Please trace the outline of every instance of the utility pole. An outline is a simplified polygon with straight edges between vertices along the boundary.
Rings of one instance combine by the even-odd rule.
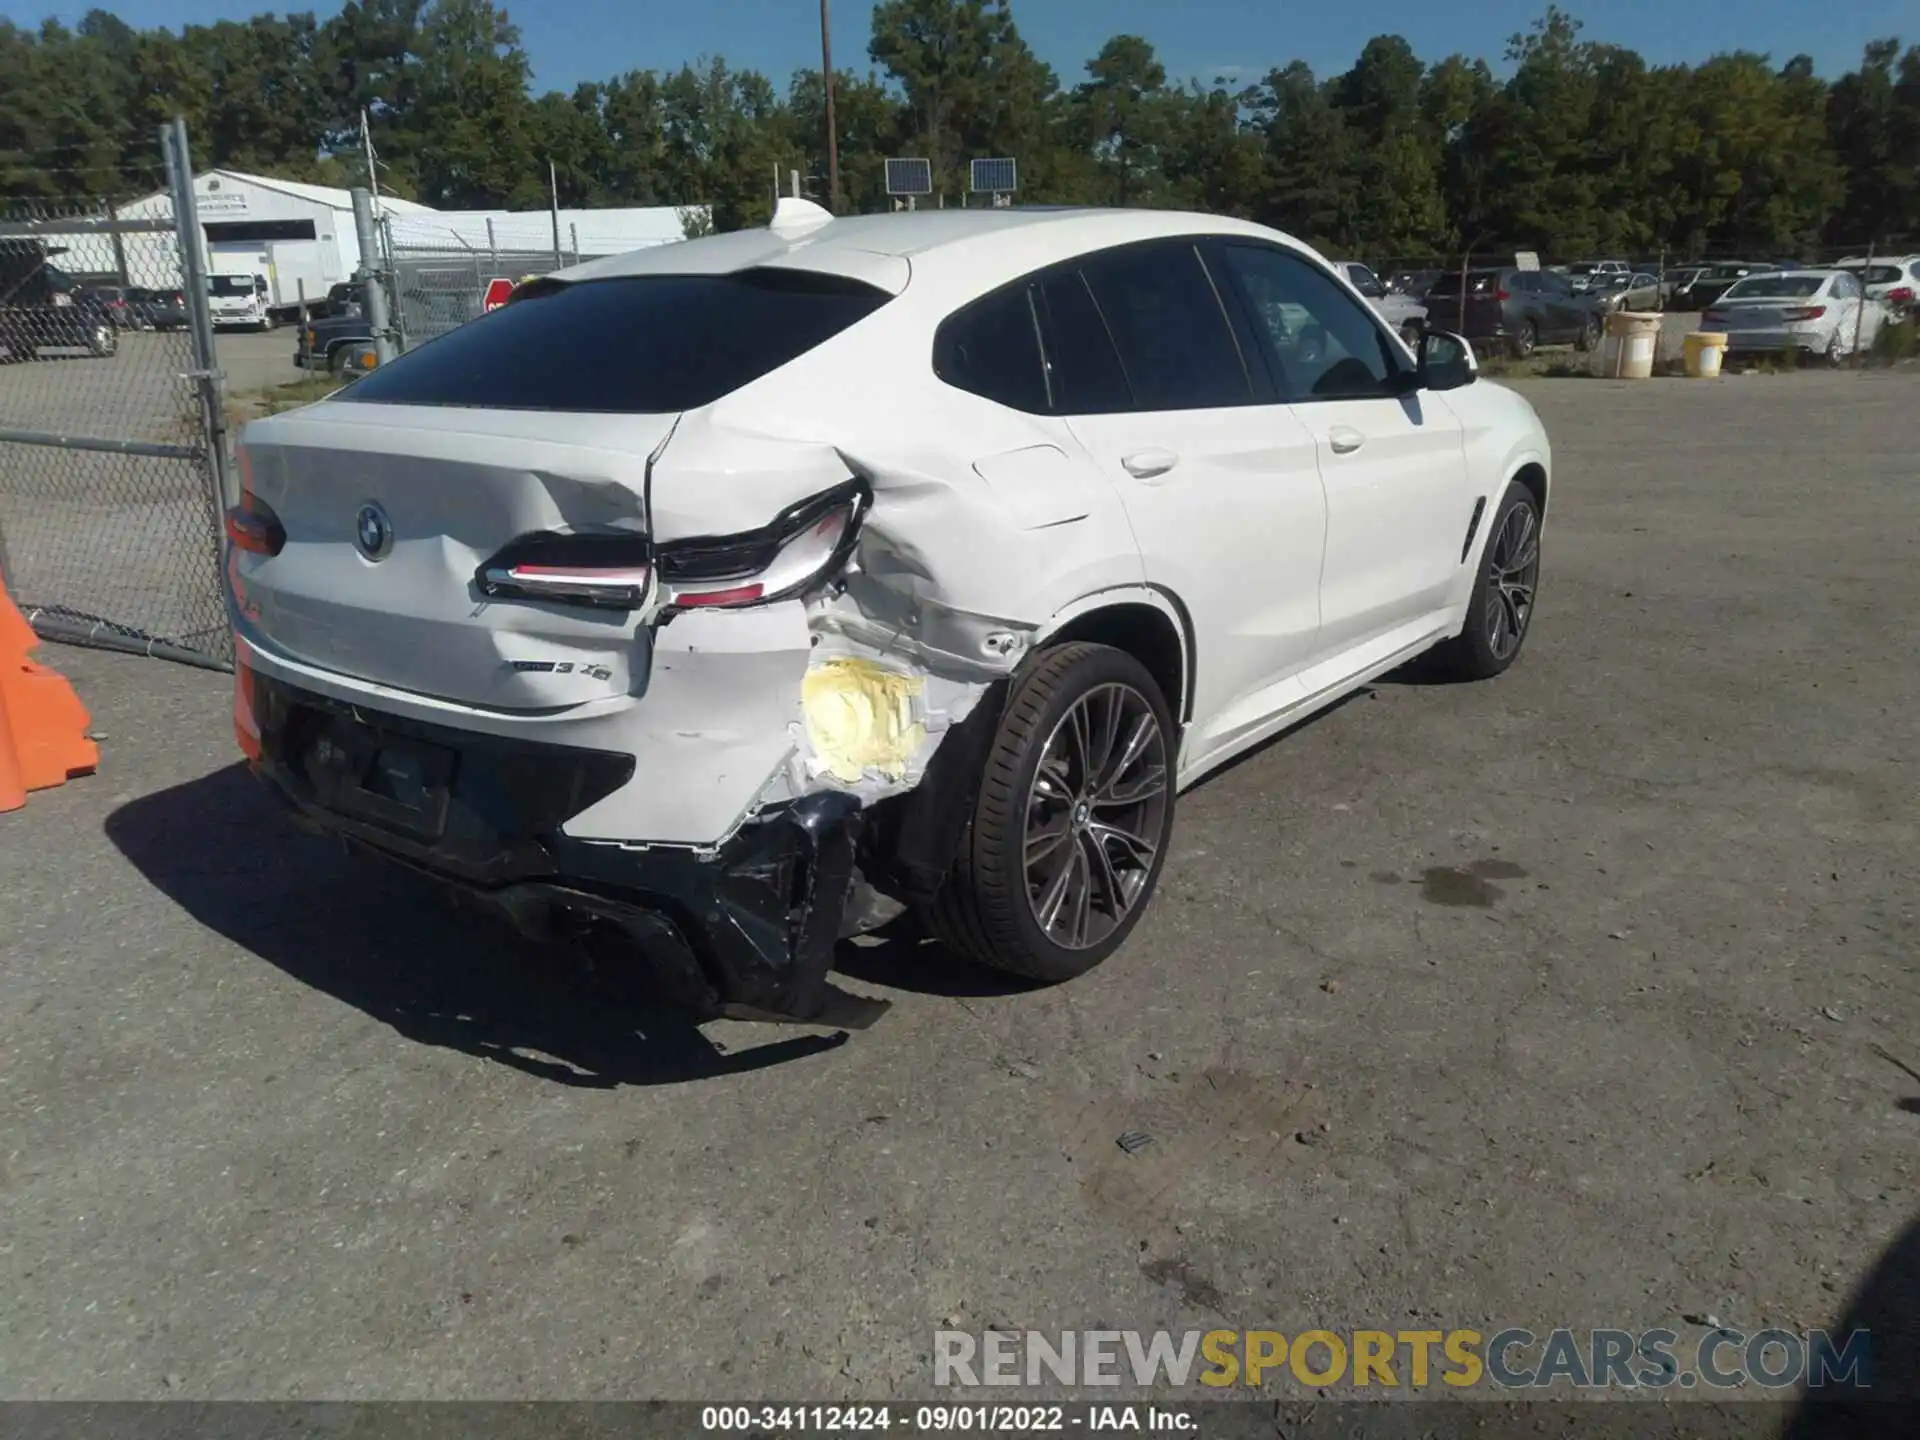
[[[362,107],[360,114],[360,127],[368,179],[368,188],[372,195],[373,212],[377,219],[380,213],[379,198],[379,189],[374,148],[371,140],[370,127],[366,108]]]
[[[366,317],[373,334],[377,365],[384,366],[394,358],[388,315],[385,267],[380,262],[380,238],[373,215],[373,202],[370,190],[356,189],[351,192],[356,233],[361,253],[361,267],[365,295]]]
[[[557,185],[557,172],[553,161],[550,157],[549,163],[550,181],[550,204],[552,231],[553,262],[556,269],[563,268]]]
[[[829,0],[820,0],[820,19],[828,161],[829,197],[829,210],[837,214],[840,207],[840,187],[838,165],[835,99],[835,79],[831,56],[829,21]]]

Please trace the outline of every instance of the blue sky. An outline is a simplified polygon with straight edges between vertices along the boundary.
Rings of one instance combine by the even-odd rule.
[[[1324,75],[1346,69],[1367,39],[1381,33],[1402,33],[1425,60],[1460,51],[1498,62],[1506,38],[1544,12],[1547,0],[1333,0],[1014,0],[1014,17],[1029,42],[1069,86],[1084,78],[1084,64],[1110,34],[1133,31],[1150,39],[1173,76],[1252,78],[1298,57]],[[818,0],[548,0],[506,7],[522,30],[538,88],[566,88],[628,69],[676,68],[682,61],[713,54],[771,75],[782,88],[794,68],[819,65]],[[1911,0],[1693,0],[1576,0],[1563,6],[1585,21],[1587,37],[1633,46],[1654,63],[1699,60],[1718,50],[1742,48],[1771,52],[1780,60],[1805,51],[1829,77],[1854,67],[1867,40],[1895,33],[1920,43],[1920,8]],[[246,16],[266,7],[237,0],[125,0],[109,7],[134,26],[179,25]],[[864,70],[872,4],[838,0],[832,5],[835,68]],[[50,13],[72,24],[88,4],[33,7],[24,0],[0,0],[0,13],[24,25]],[[327,14],[338,6],[323,2],[311,7]]]

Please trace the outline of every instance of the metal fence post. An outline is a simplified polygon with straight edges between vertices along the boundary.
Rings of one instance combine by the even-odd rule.
[[[131,285],[124,242],[114,201],[111,197],[106,197],[104,204],[115,259],[116,283],[123,287]]]
[[[1874,257],[1874,242],[1869,241],[1866,250],[1866,262],[1861,271],[1858,282],[1860,297],[1857,305],[1852,350],[1850,360],[1853,368],[1859,368],[1864,363],[1860,351],[1861,336],[1865,310],[1867,282],[1872,270]]]
[[[377,364],[384,367],[393,357],[393,347],[390,335],[385,285],[386,267],[380,264],[378,233],[373,219],[371,194],[366,188],[355,188],[351,193],[355,224],[361,255],[361,267],[369,325],[373,332]]]
[[[219,369],[203,248],[204,239],[197,216],[189,143],[184,119],[179,118],[161,127],[161,141],[169,178],[183,278],[184,305],[188,315],[197,389],[203,413],[203,428],[216,504],[212,518],[217,536],[221,515],[239,499],[230,469],[223,371]]]

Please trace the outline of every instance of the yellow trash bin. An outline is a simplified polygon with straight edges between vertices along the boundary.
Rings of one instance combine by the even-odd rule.
[[[1685,371],[1689,378],[1718,378],[1721,373],[1728,337],[1725,333],[1709,332],[1693,332],[1683,338]]]
[[[1594,364],[1594,373],[1603,377],[1634,379],[1651,378],[1663,316],[1656,312],[1614,311],[1607,316],[1605,334]]]

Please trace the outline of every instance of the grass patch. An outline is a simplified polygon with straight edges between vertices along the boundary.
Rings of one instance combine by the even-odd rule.
[[[340,390],[349,381],[329,374],[307,376],[286,384],[230,394],[227,398],[228,425],[236,427],[250,420],[281,413],[315,403]]]
[[[311,404],[340,390],[346,382],[342,378],[329,375],[309,376],[286,385],[276,386],[262,392],[263,402],[262,413],[270,415]]]
[[[1892,366],[1910,363],[1920,358],[1920,322],[1908,317],[1903,323],[1882,325],[1864,358],[1864,363],[1873,366]]]

